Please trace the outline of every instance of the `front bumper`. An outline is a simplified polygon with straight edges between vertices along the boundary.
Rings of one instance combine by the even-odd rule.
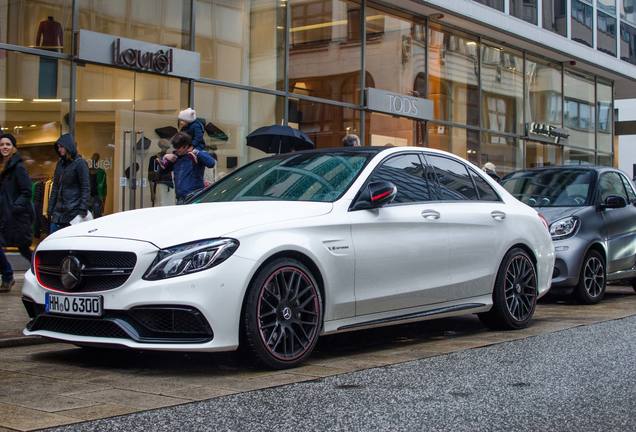
[[[137,263],[129,279],[121,286],[112,290],[89,293],[103,297],[104,316],[96,318],[44,313],[45,294],[48,290],[40,285],[31,271],[26,272],[22,293],[26,308],[32,318],[23,331],[24,335],[36,335],[77,344],[119,346],[136,349],[178,351],[223,351],[237,349],[239,341],[239,323],[244,294],[253,270],[254,262],[234,255],[219,265],[208,270],[178,277],[157,281],[146,281],[141,278],[156,256],[157,248],[148,243],[126,240],[101,238],[99,245],[100,250],[133,251],[137,254]],[[72,240],[75,251],[82,242],[76,239],[55,239],[46,243],[47,249],[68,249]]]
[[[558,289],[565,289],[573,287],[578,283],[580,271],[585,255],[589,246],[589,242],[576,236],[567,239],[554,241],[556,257],[554,270],[553,272],[552,287]]]

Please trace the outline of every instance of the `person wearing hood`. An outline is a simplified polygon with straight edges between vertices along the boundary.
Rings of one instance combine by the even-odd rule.
[[[60,136],[55,145],[56,151],[60,157],[55,169],[52,188],[49,200],[48,213],[50,215],[51,233],[70,225],[70,221],[77,216],[86,217],[88,210],[90,187],[88,164],[77,152],[76,144],[71,134],[67,133]]]
[[[31,202],[31,181],[22,160],[17,150],[16,138],[10,133],[0,134],[0,154],[1,158],[0,185],[0,246],[17,246],[20,253],[27,261],[31,261],[32,224],[35,216],[33,206]],[[2,275],[2,282],[0,286],[0,292],[9,292],[15,283],[13,276],[13,270],[2,248],[0,247],[0,271]]]
[[[192,146],[199,151],[204,151],[205,147],[204,134],[204,126],[201,120],[197,118],[196,111],[191,108],[187,108],[179,113],[178,118],[178,124],[180,131],[188,134],[192,140]]]

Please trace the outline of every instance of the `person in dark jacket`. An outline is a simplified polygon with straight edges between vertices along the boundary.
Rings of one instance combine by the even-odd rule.
[[[67,133],[60,136],[55,144],[55,148],[60,157],[56,167],[49,201],[48,212],[51,224],[51,233],[70,225],[70,221],[77,216],[86,217],[88,210],[90,186],[88,164],[77,152],[76,145],[72,135]]]
[[[172,144],[175,149],[174,153],[165,154],[161,162],[163,172],[173,172],[177,204],[184,204],[187,195],[204,187],[204,171],[206,167],[211,168],[215,166],[215,161],[210,154],[205,151],[199,151],[193,147],[191,137],[185,133],[179,132],[171,140]]]
[[[31,202],[31,181],[17,149],[17,144],[14,136],[8,133],[0,135],[0,151],[2,168],[0,174],[0,246],[17,246],[22,256],[30,262],[31,260],[32,225],[34,218],[33,206]],[[9,292],[15,283],[13,276],[13,270],[2,248],[0,248],[0,270],[2,274],[2,282],[0,286],[0,292]]]
[[[188,134],[191,137],[193,148],[199,151],[204,151],[205,147],[204,134],[204,125],[202,121],[197,118],[196,111],[191,108],[187,108],[179,113],[178,118],[178,124],[180,131]]]

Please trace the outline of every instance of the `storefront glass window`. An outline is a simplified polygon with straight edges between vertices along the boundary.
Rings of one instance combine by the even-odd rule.
[[[589,151],[575,148],[565,147],[564,150],[564,165],[591,165],[595,164],[595,156],[593,151]]]
[[[34,226],[36,238],[48,233],[48,225],[43,217],[46,212],[43,199],[46,182],[52,180],[58,157],[53,145],[61,134],[69,131],[70,63],[64,60],[50,59],[8,51],[0,50],[0,125],[2,133],[11,133],[16,137],[18,149],[23,159],[30,177],[37,188],[34,197],[34,204],[37,217]],[[41,97],[43,87],[48,89],[46,98]]]
[[[205,139],[210,151],[216,154],[218,163],[214,173],[215,179],[221,178],[244,164],[266,156],[262,151],[246,146],[246,136],[257,128],[274,124],[281,124],[284,116],[284,98],[266,94],[205,84],[195,83],[195,108],[198,115],[210,122],[225,134],[227,139],[206,135]]]
[[[283,90],[284,80],[285,5],[275,0],[268,0],[256,2],[249,0],[196,0],[195,49],[201,56],[201,76],[209,78],[273,89]]]
[[[372,7],[366,7],[366,17],[368,24],[367,37],[366,68],[368,76],[366,87],[373,87],[398,93],[412,95],[418,97],[426,97],[424,82],[417,81],[418,74],[425,72],[426,62],[426,35],[424,23],[394,15]],[[376,31],[372,33],[368,32],[372,25],[376,27]],[[382,31],[377,27],[382,25]]]
[[[497,174],[502,177],[523,167],[523,153],[518,139],[508,136],[499,135],[491,133],[482,132],[481,137],[481,143],[479,151],[479,157],[475,164],[482,166],[487,162],[492,162],[496,167]]]
[[[525,168],[531,168],[553,166],[563,165],[563,146],[547,144],[534,141],[526,141],[525,150]]]
[[[567,36],[567,0],[543,0],[542,9],[542,18],[543,28],[563,36]]]
[[[598,117],[597,140],[597,148],[598,152],[610,154],[612,153],[613,114],[612,101],[612,86],[599,82],[597,84],[597,103]]]
[[[626,24],[625,22],[621,22],[621,32],[620,51],[620,55],[621,59],[629,62],[636,65],[636,29],[630,25]]]
[[[430,27],[428,40],[429,48],[429,59],[428,63],[429,75],[428,98],[434,102],[434,118],[460,124],[479,126],[479,49],[477,40],[457,33],[453,33],[438,28]]]
[[[80,28],[113,35],[184,49],[189,49],[190,39],[190,30],[191,0],[79,0],[79,24]]]
[[[572,19],[571,23],[572,27],[572,32],[571,39],[591,47],[593,44],[593,35],[592,31],[593,27],[593,8],[591,5],[579,0],[571,0],[572,4],[571,9]]]
[[[70,44],[72,32],[71,20],[72,0],[45,1],[41,0],[5,0],[0,3],[0,42],[5,43],[44,49],[57,52],[70,52]]]
[[[391,116],[375,112],[367,113],[368,123],[368,132],[366,142],[367,145],[376,146],[424,146],[423,123],[408,118]]]
[[[614,16],[616,15],[616,0],[597,0],[597,7],[598,9],[603,11]],[[628,0],[622,0],[625,1],[630,1]]]
[[[614,56],[616,55],[616,18],[599,11],[597,15],[597,48],[598,50]]]
[[[533,24],[537,24],[537,4],[538,0],[510,0],[510,14],[525,21],[529,22]]]
[[[612,156],[609,154],[603,154],[599,153],[598,155],[597,153],[597,160],[596,164],[602,166],[612,166]]]
[[[482,127],[493,131],[515,133],[522,130],[523,116],[523,58],[520,54],[510,50],[482,44],[481,55],[482,109],[481,118]]]
[[[474,0],[477,2],[496,9],[502,11],[504,11],[504,0]]]
[[[595,147],[595,94],[594,81],[590,79],[566,71],[564,78],[564,125],[568,130],[569,134],[568,141],[569,146],[577,147],[594,151]]]
[[[561,67],[557,65],[551,65],[531,58],[527,58],[526,67],[526,120],[529,124],[533,122],[540,123],[546,123],[555,126],[561,126],[562,108],[562,76]]]
[[[354,134],[361,138],[362,136],[359,130],[360,120],[360,111],[339,106],[298,99],[290,99],[289,120],[289,125],[299,129],[306,133],[314,143],[315,148],[337,147],[341,147],[344,136],[348,134]]]
[[[360,4],[354,1],[334,0],[293,0],[288,3],[291,10],[291,27],[289,31],[289,89],[293,93],[358,104],[360,100],[360,75],[361,71],[360,16]],[[381,32],[384,28],[384,22],[380,19],[377,24]],[[384,65],[390,65],[389,60]]]
[[[620,15],[622,19],[632,24],[636,25],[636,0],[622,0],[620,3],[621,8],[620,9]]]
[[[428,122],[427,127],[426,146],[432,148],[451,152],[475,164],[479,164],[480,134],[478,130],[469,129],[458,127],[454,127]]]

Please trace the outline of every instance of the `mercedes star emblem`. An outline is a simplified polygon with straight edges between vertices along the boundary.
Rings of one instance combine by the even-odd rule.
[[[81,280],[81,274],[82,266],[78,258],[74,256],[70,255],[63,259],[61,266],[61,280],[62,284],[66,290],[70,291],[76,288],[79,284]]]

